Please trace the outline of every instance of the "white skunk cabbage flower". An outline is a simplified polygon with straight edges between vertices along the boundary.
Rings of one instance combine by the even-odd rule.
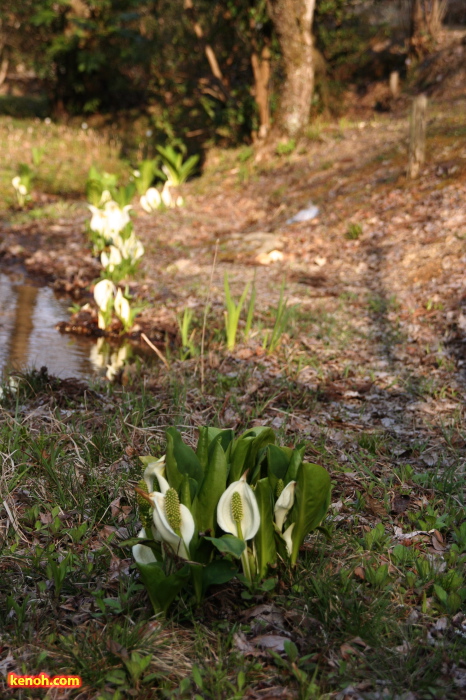
[[[159,192],[156,188],[151,187],[146,191],[145,195],[141,196],[140,201],[141,206],[147,213],[151,213],[160,207],[162,201],[161,196]]]
[[[131,309],[128,300],[124,297],[122,292],[120,288],[119,288],[116,294],[114,302],[114,309],[116,314],[120,320],[124,323],[128,323],[131,318]]]
[[[173,201],[172,196],[170,192],[171,181],[167,180],[164,184],[161,195],[161,199],[164,205],[164,206],[168,208],[173,206]]]
[[[217,506],[217,522],[224,531],[238,537],[244,541],[252,539],[256,534],[260,525],[260,514],[256,498],[253,490],[246,481],[246,472],[239,481],[234,482],[225,490],[220,499]]]
[[[109,255],[104,251],[101,255],[101,263],[104,268],[112,273],[116,266],[120,265],[123,259],[120,250],[116,246],[112,245],[110,246]]]
[[[90,355],[90,359],[95,368],[101,369],[106,368],[108,364],[109,356],[108,345],[106,344],[105,339],[101,337],[97,339],[97,343],[91,348]]]
[[[166,177],[167,178],[166,183],[169,186],[175,185],[175,184],[172,179],[170,171],[166,165],[162,165],[162,170]]]
[[[105,312],[109,309],[110,304],[113,300],[116,290],[115,285],[111,281],[107,279],[103,279],[96,284],[94,288],[94,298],[97,305],[101,311]]]
[[[176,203],[175,203],[177,207],[183,207],[185,203],[185,202],[184,198],[180,195],[179,195],[176,200]]]
[[[132,547],[132,553],[135,560],[138,564],[150,564],[156,562],[157,560],[151,548],[145,545],[141,544],[137,544]],[[138,533],[138,537],[143,539],[147,539],[147,535],[144,528]]]
[[[105,203],[104,208],[104,213],[106,217],[107,225],[107,231],[111,233],[118,233],[130,222],[130,218],[128,212],[132,207],[129,204],[122,208],[115,201],[111,200]]]
[[[180,503],[178,495],[175,489],[169,487],[163,495],[161,492],[153,492],[149,494],[151,500],[154,507],[153,513],[153,517],[155,528],[162,541],[169,545],[175,554],[184,559],[189,559],[189,545],[194,534],[195,528],[194,518],[188,508]]]
[[[296,483],[295,481],[290,481],[282,491],[274,506],[274,516],[276,525],[280,532],[282,532],[283,526],[287,516],[294,503]]]
[[[291,557],[292,553],[293,544],[292,539],[292,534],[295,523],[292,523],[285,531],[282,535],[283,540],[284,539],[286,546],[287,551],[289,556]]]
[[[21,182],[21,180],[20,176],[15,176],[12,180],[12,184],[15,189],[19,194],[23,196],[27,195],[28,191],[26,186]]]
[[[102,194],[101,195],[100,204],[104,204],[107,202],[113,201],[112,200],[112,196],[109,190],[103,190]]]
[[[155,478],[157,478],[161,494],[165,494],[169,487],[168,483],[165,478],[165,455],[158,460],[149,463],[144,471],[143,478],[147,486],[149,494],[154,491]]]
[[[90,222],[90,226],[91,230],[97,233],[104,235],[107,231],[107,217],[104,211],[92,205],[88,205],[88,207],[92,213],[92,217]]]
[[[106,373],[106,377],[110,382],[117,376],[119,371],[125,364],[128,359],[130,350],[128,345],[123,345],[117,351],[112,353],[110,357],[110,362],[106,365],[107,369]]]
[[[130,259],[131,261],[135,261],[144,255],[144,248],[141,242],[137,238],[134,233],[132,233],[127,240],[123,240],[119,235],[119,238],[118,246],[121,254],[124,259]]]

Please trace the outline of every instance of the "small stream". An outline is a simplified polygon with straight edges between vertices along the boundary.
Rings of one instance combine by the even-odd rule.
[[[62,334],[54,326],[59,322],[69,318],[70,300],[57,298],[50,288],[36,286],[22,274],[8,275],[0,272],[0,377],[6,369],[23,370],[46,365],[49,373],[63,379],[71,377],[85,379],[99,375],[105,376],[109,363],[120,361],[120,367],[127,358],[130,351],[123,349],[112,351],[102,338],[97,342],[92,338]]]

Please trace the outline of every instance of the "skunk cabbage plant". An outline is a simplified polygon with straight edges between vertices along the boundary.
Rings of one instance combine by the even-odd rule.
[[[302,443],[294,449],[276,446],[273,429],[258,426],[235,438],[233,431],[202,426],[195,450],[183,442],[181,435],[175,428],[168,429],[166,455],[160,459],[150,456],[140,457],[145,469],[136,491],[142,528],[137,538],[127,541],[133,548],[133,556],[156,613],[165,613],[178,594],[188,591],[192,601],[199,603],[210,585],[225,583],[236,576],[247,585],[254,585],[266,577],[281,562],[291,566],[296,564],[301,546],[307,535],[319,526],[326,514],[330,501],[330,476],[322,466],[302,461],[306,446]]]

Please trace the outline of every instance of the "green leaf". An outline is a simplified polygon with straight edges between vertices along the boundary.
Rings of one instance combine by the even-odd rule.
[[[146,468],[149,464],[150,464],[159,460],[160,459],[156,457],[151,455],[146,455],[148,456],[139,456],[139,459]]]
[[[222,553],[231,555],[239,559],[243,553],[246,547],[246,545],[244,541],[230,534],[227,534],[219,538],[206,537],[205,539],[212,542],[215,547]]]
[[[180,503],[184,505],[191,510],[192,501],[191,494],[190,480],[189,477],[184,477],[181,485],[180,494]]]
[[[166,577],[162,567],[162,563],[157,562],[149,564],[136,564],[146,588],[154,610],[156,614],[161,612],[166,613],[170,605],[178,594],[186,585],[190,577],[190,567],[186,564],[181,569]]]
[[[102,183],[94,179],[92,179],[87,181],[86,186],[86,198],[89,203],[94,206],[98,206],[101,200],[103,189]]]
[[[293,453],[291,457],[288,469],[285,476],[284,480],[285,486],[291,481],[296,480],[299,468],[302,463],[305,450],[306,450],[306,443],[300,443],[294,448]]]
[[[234,562],[224,559],[216,560],[212,562],[203,569],[203,591],[206,592],[210,585],[220,585],[226,583],[236,576],[238,569]]]
[[[273,523],[273,494],[268,478],[258,480],[254,491],[259,508],[260,518],[260,527],[254,539],[257,555],[257,564],[259,577],[262,578],[267,575],[269,566],[275,565],[276,561],[276,551],[274,530]]]
[[[267,472],[271,487],[274,491],[278,481],[280,478],[284,482],[286,473],[288,469],[293,450],[289,448],[277,446],[273,444],[269,444],[267,447],[266,457],[267,465]]]
[[[209,446],[209,459],[211,458],[214,450],[217,443],[221,445],[225,453],[226,453],[230,444],[234,438],[234,431],[231,429],[225,429],[219,431],[211,440]],[[208,430],[210,431],[213,429],[209,428]]]
[[[166,466],[166,473],[169,484],[178,491],[185,475],[189,476],[198,483],[202,481],[203,475],[203,471],[198,458],[193,449],[184,443],[179,432],[174,428],[170,428],[166,431],[167,439]]]
[[[289,516],[289,521],[295,524],[292,534],[292,545],[291,564],[296,564],[300,547],[306,535],[318,526],[324,518],[330,503],[331,482],[328,472],[322,467],[316,464],[303,462],[298,470],[296,482],[295,502]]]
[[[199,460],[202,469],[205,471],[208,461],[208,449],[210,441],[209,436],[209,428],[204,426],[199,428],[199,436],[197,445],[196,450],[196,454]],[[221,430],[214,428],[210,430]]]
[[[441,602],[445,604],[447,601],[448,595],[447,593],[440,585],[434,584],[434,589],[437,596],[440,601]]]
[[[245,470],[246,461],[250,448],[254,438],[252,437],[241,437],[233,442],[231,448],[231,457],[230,468],[228,476],[228,482],[229,484],[239,480]]]
[[[227,473],[227,464],[224,451],[219,441],[214,444],[214,451],[208,462],[203,479],[192,505],[192,512],[196,525],[198,531],[215,533],[216,521],[216,510],[218,502],[226,487]]]
[[[248,482],[254,484],[260,476],[266,477],[267,474],[260,475],[260,469],[257,468],[259,465],[261,458],[261,452],[269,445],[275,443],[275,434],[272,428],[262,427],[255,429],[257,432],[255,437],[251,445],[247,460],[247,466],[250,471]]]
[[[222,429],[211,427],[201,427],[199,430],[199,437],[196,450],[196,454],[204,471],[215,448],[215,444],[219,441],[222,446],[225,454],[231,441],[233,440],[234,434],[233,430],[229,429]]]

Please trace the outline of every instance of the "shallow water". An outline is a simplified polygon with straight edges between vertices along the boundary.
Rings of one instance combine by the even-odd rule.
[[[22,275],[16,274],[11,276],[0,273],[0,377],[5,368],[18,370],[35,367],[39,368],[45,365],[50,373],[61,378],[73,377],[84,378],[105,374],[106,369],[105,356],[94,340],[84,337],[76,337],[62,334],[54,328],[58,322],[69,319],[70,300],[58,299],[50,288],[35,286]]]

